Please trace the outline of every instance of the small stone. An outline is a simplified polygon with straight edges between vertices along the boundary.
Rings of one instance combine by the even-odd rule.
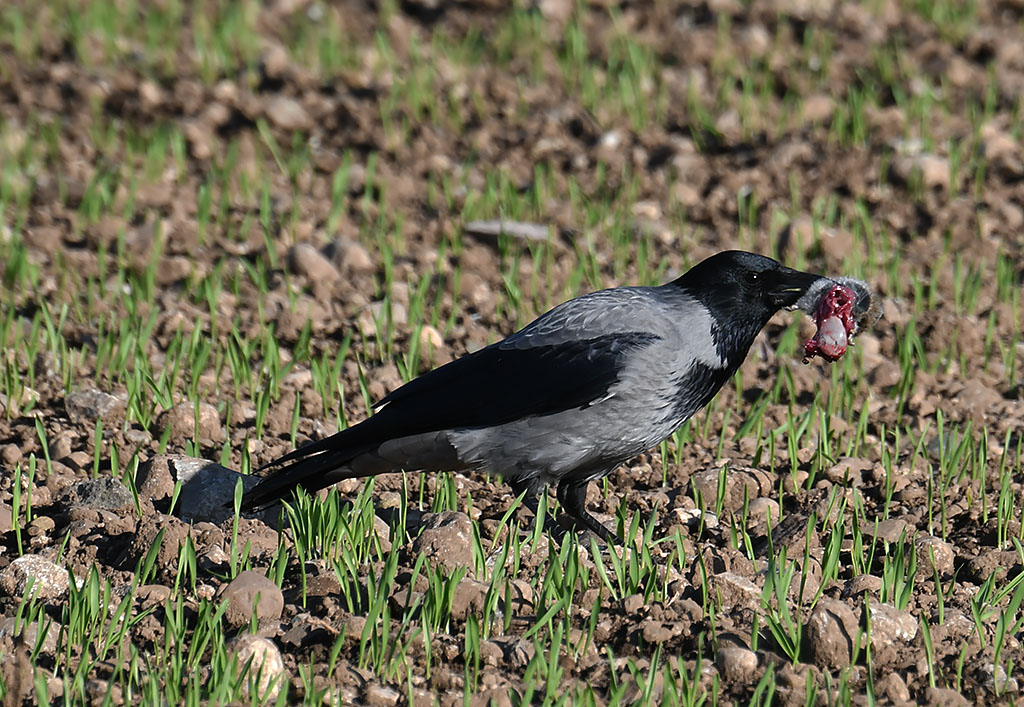
[[[502,651],[506,665],[515,670],[523,670],[533,659],[537,650],[533,643],[515,636],[505,636],[491,639],[492,643],[496,644]]]
[[[15,444],[9,443],[0,448],[0,459],[2,459],[4,463],[10,467],[16,466],[23,456],[21,449]]]
[[[374,272],[376,268],[367,250],[358,241],[338,238],[329,248],[329,252],[335,265],[341,272],[351,274],[368,274]]]
[[[948,158],[932,154],[924,153],[900,157],[893,161],[893,172],[904,181],[909,181],[918,174],[922,184],[927,188],[948,191],[950,187],[950,164]]]
[[[207,521],[218,524],[233,517],[234,513],[233,503],[236,485],[240,479],[244,491],[248,491],[260,482],[258,477],[242,474],[214,463],[196,459],[189,465],[181,463],[175,464],[177,479],[182,484],[178,505],[173,511],[184,520],[196,522]]]
[[[891,605],[872,601],[869,605],[871,625],[871,638],[873,647],[877,651],[895,642],[910,642],[917,634],[918,622],[910,612],[902,611]]]
[[[32,591],[41,600],[51,602],[61,600],[66,596],[69,585],[68,571],[52,562],[38,555],[25,555],[16,559],[0,572],[0,588],[8,595],[16,599],[22,598],[30,581],[34,581]]]
[[[1005,668],[1001,665],[996,665],[991,662],[986,662],[980,671],[985,676],[983,682],[993,693],[1001,695],[1010,692],[1016,693],[1019,689],[1019,685],[1016,678],[1008,676]]]
[[[810,123],[823,123],[830,120],[834,111],[834,103],[830,96],[822,94],[816,94],[807,97],[802,103],[802,108],[803,118]]]
[[[863,530],[866,535],[875,537],[876,539],[891,543],[898,542],[906,530],[908,538],[913,530],[903,518],[891,518],[880,521],[875,525],[867,524]]]
[[[163,412],[158,419],[159,426],[164,429],[171,428],[171,440],[180,442],[198,437],[199,441],[218,442],[223,441],[224,433],[219,414],[216,408],[211,404],[203,402],[198,403],[198,424],[196,415],[197,407],[194,402],[183,402],[170,409]]]
[[[758,657],[753,651],[739,646],[731,645],[722,645],[716,657],[716,665],[723,677],[731,683],[748,684],[752,682],[756,676],[758,665]]]
[[[115,512],[119,512],[133,507],[134,499],[129,489],[118,480],[111,477],[102,477],[76,482],[67,489],[62,500],[66,508],[91,508]]]
[[[340,278],[340,274],[329,259],[308,243],[300,243],[292,248],[289,254],[289,266],[295,273],[305,276],[313,283],[332,283]]]
[[[678,624],[671,624],[663,621],[659,621],[649,617],[643,620],[640,625],[641,633],[644,641],[648,643],[663,643],[668,641],[675,637],[679,633]]]
[[[843,668],[850,665],[854,644],[859,631],[859,623],[857,617],[849,606],[839,600],[823,599],[815,606],[808,620],[806,628],[810,648],[815,664],[825,669]]]
[[[899,674],[893,671],[883,674],[876,680],[875,687],[875,693],[883,695],[893,704],[903,704],[910,701],[910,692],[905,681],[901,678]]]
[[[881,578],[871,575],[859,575],[852,578],[845,583],[842,593],[843,598],[855,597],[867,593],[875,597],[881,596],[882,582]]]
[[[32,520],[28,527],[28,534],[33,537],[45,536],[47,534],[55,528],[55,522],[50,516],[40,516]]]
[[[136,473],[135,482],[136,489],[140,497],[158,501],[170,499],[173,494],[175,486],[175,477],[170,465],[173,458],[171,455],[159,455],[140,464]],[[203,460],[191,460],[195,462],[200,462]],[[184,459],[192,459],[185,456]]]
[[[623,603],[623,607],[626,614],[635,614],[641,610],[644,604],[644,599],[642,594],[631,594],[624,599]]]
[[[950,576],[955,570],[955,550],[951,544],[933,536],[918,536],[917,544],[918,561],[926,568],[930,567],[937,571],[940,576]]]
[[[759,497],[752,500],[749,505],[749,517],[753,519],[770,519],[774,523],[780,518],[780,510],[778,502],[773,499],[765,497]]]
[[[266,102],[264,110],[271,122],[281,129],[287,131],[308,131],[313,125],[311,117],[304,107],[298,101],[286,96],[274,96]]]
[[[6,533],[8,531],[13,529],[13,511],[9,506],[3,503],[0,503],[0,534]]]
[[[157,83],[148,79],[140,82],[138,90],[143,109],[147,111],[152,111],[159,107],[163,100],[163,92]]]
[[[275,583],[259,572],[250,570],[239,573],[226,587],[223,592],[223,598],[229,602],[224,615],[226,621],[233,627],[240,628],[248,625],[254,613],[258,622],[270,621],[279,619],[283,610],[284,603],[282,591]]]
[[[262,55],[262,61],[264,72],[269,78],[278,79],[285,77],[290,65],[290,63],[287,51],[281,44],[274,43],[265,50]]]
[[[370,683],[365,692],[365,704],[369,707],[392,707],[397,704],[401,697],[400,693],[393,688],[375,683]]]
[[[110,427],[123,421],[126,409],[126,401],[114,396],[96,389],[74,392],[65,397],[65,408],[72,422],[94,428],[97,420],[102,421],[105,426]]]
[[[171,595],[172,591],[170,587],[158,584],[151,584],[138,587],[135,594],[135,599],[139,602],[142,609],[152,608],[151,607],[164,605]]]
[[[960,693],[953,689],[928,686],[925,690],[922,704],[930,705],[933,707],[965,707],[971,703]]]
[[[272,640],[249,634],[243,634],[229,644],[228,649],[235,659],[239,676],[245,674],[243,688],[244,693],[265,704],[275,700],[279,694],[284,683],[288,679],[280,652]]]
[[[22,638],[28,646],[34,647],[39,639],[40,630],[45,631],[40,650],[40,655],[53,656],[57,650],[57,637],[60,626],[55,622],[47,622],[45,618],[42,626],[35,622],[25,624],[23,619],[18,629]],[[0,641],[5,638],[16,638],[15,625],[18,620],[14,617],[0,618]]]
[[[413,552],[425,554],[435,567],[442,567],[450,572],[462,567],[472,569],[474,565],[472,542],[473,535],[471,521],[465,513],[453,511],[446,511],[441,513],[427,515],[424,519],[424,529],[413,545]]]
[[[463,579],[456,587],[452,598],[451,615],[454,619],[465,620],[470,614],[479,616],[483,614],[485,598],[490,588],[490,583],[469,579]]]
[[[731,572],[724,572],[710,577],[711,587],[716,596],[720,596],[724,605],[735,606],[759,610],[761,602],[761,590],[752,582],[746,578]]]

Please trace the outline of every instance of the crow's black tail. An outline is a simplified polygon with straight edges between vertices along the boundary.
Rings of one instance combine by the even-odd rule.
[[[315,442],[308,444],[264,465],[259,471],[271,470],[260,483],[242,496],[242,509],[248,512],[259,510],[289,496],[296,488],[300,487],[311,493],[345,479],[371,476],[387,470],[359,465],[356,470],[348,466],[353,460],[376,447],[377,441],[373,436],[375,425],[362,423]]]

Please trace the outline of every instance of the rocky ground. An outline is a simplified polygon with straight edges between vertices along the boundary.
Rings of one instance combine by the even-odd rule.
[[[516,4],[481,2],[280,2],[258,4],[100,3],[0,8],[0,377],[0,693],[10,705],[62,699],[67,703],[245,700],[228,667],[256,656],[282,700],[373,704],[694,703],[700,698],[768,702],[1015,703],[1020,683],[1023,472],[1020,287],[1024,265],[1024,164],[1020,118],[1024,65],[1021,3],[776,2]],[[628,463],[590,491],[589,506],[607,523],[638,521],[632,549],[547,544],[524,514],[507,518],[509,491],[481,476],[381,477],[366,494],[361,481],[341,484],[342,514],[334,497],[302,502],[307,529],[279,532],[276,515],[238,519],[231,509],[237,474],[346,424],[411,375],[495,340],[567,296],[597,287],[666,280],[709,253],[734,246],[775,254],[797,267],[865,278],[883,300],[882,315],[840,364],[801,363],[799,345],[811,326],[783,313],[767,327],[733,385],[669,444]],[[116,650],[101,638],[116,625]]]

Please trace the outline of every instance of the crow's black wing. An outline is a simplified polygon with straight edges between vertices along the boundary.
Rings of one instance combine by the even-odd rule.
[[[588,405],[606,396],[624,364],[624,357],[631,351],[647,346],[660,337],[649,333],[630,332],[603,335],[590,339],[532,346],[520,339],[502,341],[430,371],[397,389],[380,401],[379,412],[361,423],[300,448],[266,465],[276,469],[243,498],[244,508],[261,508],[299,485],[313,491],[354,475],[345,466],[355,457],[391,439],[456,428],[476,428],[494,426],[525,417],[546,415]]]
[[[392,392],[381,401],[377,417],[400,433],[393,436],[454,428],[495,426],[525,417],[545,415],[587,405],[607,394],[610,387],[617,379],[626,355],[631,351],[647,346],[660,337],[650,333],[631,332],[609,334],[585,340],[526,347],[503,342],[487,347],[425,374]]]
[[[524,347],[522,341],[504,340],[430,371],[395,390],[380,401],[377,413],[363,422],[324,439],[304,446],[268,464],[275,466],[324,451],[356,450],[408,435],[457,428],[477,428],[503,424],[523,417],[545,415],[586,405],[605,396],[617,378],[625,356],[631,351],[647,346],[660,337],[649,333],[628,332],[603,335],[590,339]]]

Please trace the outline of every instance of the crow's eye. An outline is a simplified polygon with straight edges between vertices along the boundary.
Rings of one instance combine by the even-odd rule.
[[[760,274],[756,272],[749,272],[746,276],[747,282],[752,285],[756,285],[760,283]]]

